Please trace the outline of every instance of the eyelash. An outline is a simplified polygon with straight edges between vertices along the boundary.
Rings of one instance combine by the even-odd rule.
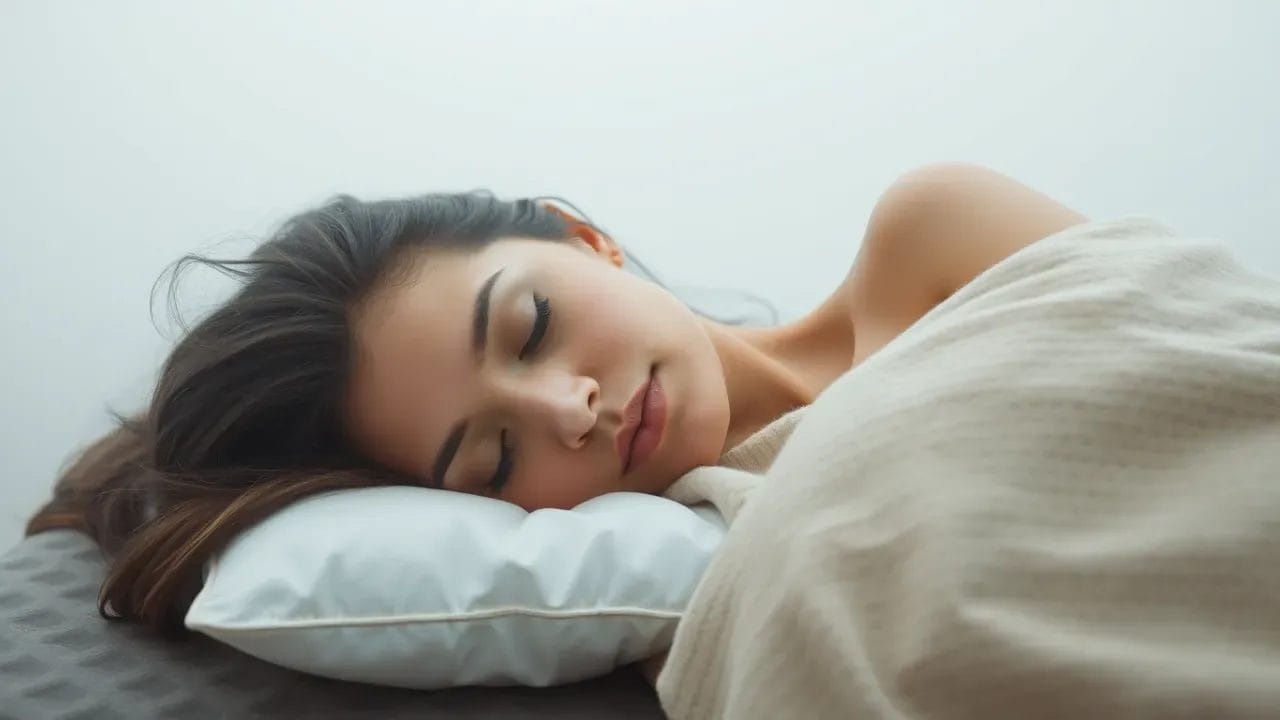
[[[496,494],[500,492],[507,483],[513,464],[513,449],[507,439],[507,431],[503,430],[500,435],[500,461],[493,477],[488,483],[488,487],[491,493]]]
[[[524,359],[526,354],[535,351],[541,343],[551,319],[551,309],[549,299],[538,296],[535,292],[534,297],[536,316],[532,331],[529,339],[518,355],[520,359]]]
[[[534,297],[536,316],[530,337],[518,355],[521,360],[525,359],[526,355],[535,353],[542,343],[550,323],[552,313],[549,299],[538,296],[535,292]],[[497,470],[487,484],[491,493],[498,494],[507,483],[514,464],[514,449],[507,440],[507,431],[503,430],[500,435],[500,458]]]

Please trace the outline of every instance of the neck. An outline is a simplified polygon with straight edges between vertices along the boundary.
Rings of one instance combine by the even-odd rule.
[[[722,325],[708,320],[706,327],[721,360],[729,399],[730,422],[722,454],[783,414],[809,403],[851,364],[853,343],[852,328],[847,315],[824,308],[792,324],[769,328],[747,328]]]

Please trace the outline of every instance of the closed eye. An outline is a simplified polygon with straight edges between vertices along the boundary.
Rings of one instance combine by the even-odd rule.
[[[551,317],[551,309],[549,300],[534,294],[536,316],[530,336],[519,354],[520,360],[536,352],[546,334]],[[498,467],[487,485],[490,492],[497,495],[507,483],[514,466],[514,449],[507,439],[507,430],[502,430],[500,437],[500,455]]]
[[[534,294],[536,316],[530,336],[518,355],[521,360],[536,351],[546,333],[551,317],[551,307],[548,299]]]
[[[514,465],[514,449],[508,444],[507,433],[504,429],[500,436],[500,459],[498,467],[493,477],[488,481],[487,486],[490,492],[495,495],[499,494],[508,481]]]

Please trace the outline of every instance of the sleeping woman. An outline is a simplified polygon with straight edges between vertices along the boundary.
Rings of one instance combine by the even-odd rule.
[[[816,308],[793,322],[772,327],[733,326],[698,315],[663,287],[624,271],[625,255],[614,237],[547,200],[502,201],[482,194],[437,194],[370,202],[344,196],[293,217],[245,260],[187,259],[223,270],[242,282],[235,294],[181,337],[165,362],[147,409],[89,447],[58,482],[53,499],[29,522],[28,534],[69,526],[91,534],[112,560],[100,596],[100,611],[175,635],[199,586],[202,565],[237,533],[289,503],[321,491],[407,483],[493,497],[527,508],[569,508],[606,492],[631,491],[692,497],[677,481],[725,464],[735,450],[859,372],[859,368],[991,268],[1050,236],[1090,226],[1082,215],[999,173],[965,164],[918,168],[899,179],[878,199],[847,277]],[[729,704],[765,679],[717,671],[723,685],[705,690],[724,702],[686,706],[680,678],[664,671],[658,687],[672,716],[808,716],[801,705]],[[881,677],[884,705],[910,715],[910,676]],[[852,665],[804,670],[823,687],[868,669]],[[673,656],[692,638],[682,622]],[[836,696],[826,710],[859,711]],[[662,662],[649,664],[653,680]]]

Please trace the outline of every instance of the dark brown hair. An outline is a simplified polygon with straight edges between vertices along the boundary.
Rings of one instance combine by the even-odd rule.
[[[178,342],[162,367],[149,407],[135,418],[121,418],[117,428],[84,450],[57,482],[53,499],[30,520],[26,534],[68,527],[90,534],[111,559],[98,607],[104,617],[140,621],[170,636],[184,634],[183,617],[200,586],[204,563],[236,534],[293,501],[319,492],[410,481],[370,464],[351,449],[343,425],[343,398],[354,355],[349,322],[352,309],[405,266],[407,256],[426,248],[474,250],[505,236],[564,241],[571,230],[566,216],[533,199],[502,201],[484,193],[430,195],[372,202],[342,196],[290,219],[246,260],[216,260],[191,254],[175,264],[173,277],[190,264],[212,267],[241,281],[236,294],[193,327]]]

